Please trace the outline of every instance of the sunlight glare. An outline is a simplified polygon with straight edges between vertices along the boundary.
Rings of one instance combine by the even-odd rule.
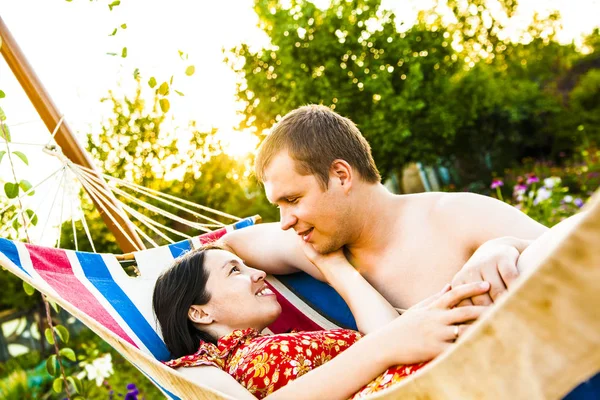
[[[221,131],[215,135],[216,137],[222,145],[225,153],[230,156],[236,158],[241,158],[246,156],[255,151],[259,143],[259,140],[257,136],[248,131]]]

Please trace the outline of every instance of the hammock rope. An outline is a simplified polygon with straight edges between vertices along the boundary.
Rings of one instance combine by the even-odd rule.
[[[80,201],[76,201],[79,211],[80,215],[80,219],[82,223],[85,233],[94,253],[96,253],[96,250],[94,242],[88,225],[87,220]],[[73,194],[71,197],[72,201],[73,199]],[[73,228],[75,227],[74,222],[73,223]],[[74,231],[74,236],[76,236],[76,234]],[[72,221],[74,221],[73,217]]]
[[[59,182],[56,188],[56,190],[49,210],[53,210],[57,199],[65,180],[65,172],[63,171]],[[48,225],[51,219],[52,215],[52,213],[48,213],[45,224],[44,224],[41,235],[40,237],[43,238]],[[59,221],[59,227],[62,222],[63,221]]]
[[[83,178],[79,175],[75,169],[71,169],[79,179],[79,181],[87,190],[88,194],[98,205],[102,211],[106,213],[111,221],[119,230],[130,243],[137,251],[141,250],[137,244],[130,236],[126,231],[116,220],[112,213],[107,209],[107,205],[112,209],[115,214],[122,216],[123,214],[122,210],[118,210],[109,200],[107,196],[98,191],[92,186]],[[104,200],[105,204],[100,200],[100,196],[102,196]],[[134,228],[139,229],[135,224],[131,224]]]
[[[241,220],[242,218],[205,206],[165,193],[136,184],[105,174],[100,174],[109,181],[121,184],[139,192],[146,194],[150,193],[160,197],[161,196],[167,199],[180,202],[188,206],[192,207],[217,215],[230,219],[236,222]],[[95,173],[88,168],[79,165],[75,165],[75,168],[82,169],[92,173]],[[219,224],[222,226],[225,224],[212,220],[212,222]],[[180,205],[175,207],[181,207]]]
[[[64,120],[64,114],[63,114],[55,127],[45,147],[48,147],[53,142],[58,131]]]
[[[148,209],[154,212],[159,215],[163,216],[175,221],[191,227],[205,232],[209,232],[211,230],[204,227],[203,224],[200,224],[187,220],[169,212],[161,209],[153,205],[143,201],[120,189],[116,188],[112,188],[113,193],[118,194],[128,199],[132,202]],[[88,174],[82,173],[81,174],[82,177],[87,180],[94,185],[97,189],[101,191],[102,189],[99,184],[99,179]],[[117,198],[120,204],[124,203]]]
[[[65,168],[62,166],[61,167],[49,175],[41,181],[35,185],[21,195],[17,197],[12,199],[8,199],[7,204],[1,211],[0,209],[0,214],[2,214],[10,208],[14,206],[14,204],[30,195],[32,193],[48,180],[53,177],[60,172]]]
[[[80,181],[90,190],[94,192],[97,196],[102,195],[106,200],[107,196],[105,191],[103,191],[99,184],[94,182],[87,176],[80,174]],[[149,236],[135,224],[133,224],[133,228],[145,239],[154,247],[159,247],[158,243],[157,243]],[[121,216],[125,215],[126,217],[125,211],[123,206],[130,208],[118,200],[120,208],[118,212]],[[115,210],[118,208],[113,205],[109,203],[110,208]],[[151,227],[151,230],[155,231],[155,228]],[[144,224],[144,221],[139,221]],[[163,234],[159,232],[160,236]]]

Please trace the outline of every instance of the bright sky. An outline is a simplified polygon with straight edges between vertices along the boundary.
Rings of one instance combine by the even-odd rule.
[[[268,37],[256,27],[258,21],[253,9],[253,0],[194,1],[190,0],[121,0],[121,5],[110,12],[106,0],[93,1],[81,0],[1,0],[0,14],[67,120],[83,139],[88,132],[98,132],[101,120],[111,112],[99,102],[109,91],[132,93],[132,71],[138,67],[145,83],[151,75],[160,82],[175,74],[173,88],[185,93],[185,97],[171,96],[171,113],[175,125],[186,126],[189,120],[196,120],[202,128],[218,127],[230,144],[230,152],[238,154],[253,150],[256,143],[250,136],[233,131],[240,118],[237,113],[242,107],[235,99],[236,76],[223,61],[222,48],[230,48],[244,41],[257,49],[268,44]],[[7,94],[0,104],[6,113],[14,141],[45,143],[50,136],[3,59],[0,59],[0,88]],[[559,9],[563,17],[564,32],[560,35],[562,41],[579,40],[582,34],[590,32],[599,21],[600,0],[520,0],[520,16],[516,22],[521,27],[526,26],[535,10]],[[28,147],[16,148],[30,155],[31,167],[17,170],[19,176],[35,182],[41,171],[49,171],[59,166],[58,162],[47,157],[36,157],[34,149]],[[431,0],[383,0],[384,6],[394,8],[400,20],[413,21],[420,6],[430,4]],[[127,58],[106,55],[111,52],[120,54],[125,45],[129,49]],[[0,169],[1,178],[11,178],[5,161]],[[195,74],[188,78],[183,71],[192,63],[196,68]],[[115,36],[108,36],[114,28],[127,23],[127,30],[119,29]],[[190,58],[183,62],[179,57],[178,49],[188,53]],[[319,6],[327,5],[328,0],[317,0]]]

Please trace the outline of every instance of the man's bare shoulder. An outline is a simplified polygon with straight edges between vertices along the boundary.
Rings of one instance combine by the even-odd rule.
[[[449,193],[439,192],[439,195],[435,204],[435,211],[442,213],[452,213],[458,210],[466,211],[471,210],[474,206],[479,208],[502,207],[503,203],[496,199],[486,196],[474,193],[466,192],[453,192]]]
[[[503,236],[513,236],[525,239],[534,239],[543,233],[547,228],[532,219],[516,208],[502,201],[491,197],[473,193],[461,192],[463,193],[443,193],[437,200],[432,209],[432,219],[441,224],[452,227],[456,233],[463,232],[469,236],[470,240],[474,239],[477,246],[487,240]]]

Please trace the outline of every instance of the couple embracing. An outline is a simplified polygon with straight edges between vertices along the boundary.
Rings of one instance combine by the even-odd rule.
[[[232,391],[230,382],[210,382],[235,398],[267,398],[342,399],[375,393],[413,373],[454,343],[476,319],[516,283],[520,274],[538,264],[550,251],[549,243],[564,234],[579,216],[573,217],[550,230],[509,205],[492,198],[468,193],[429,193],[406,195],[391,194],[382,184],[367,142],[353,123],[324,106],[309,105],[290,112],[274,128],[261,145],[255,164],[256,177],[263,183],[269,201],[280,209],[280,224],[263,224],[230,233],[220,242],[184,255],[159,277],[154,291],[153,305],[165,341],[174,358],[168,364],[194,380],[215,366],[227,372],[239,390]],[[267,335],[260,333],[280,315],[281,308],[264,281],[265,273],[284,274],[302,271],[330,284],[346,301],[355,318],[359,332],[344,329]]]

